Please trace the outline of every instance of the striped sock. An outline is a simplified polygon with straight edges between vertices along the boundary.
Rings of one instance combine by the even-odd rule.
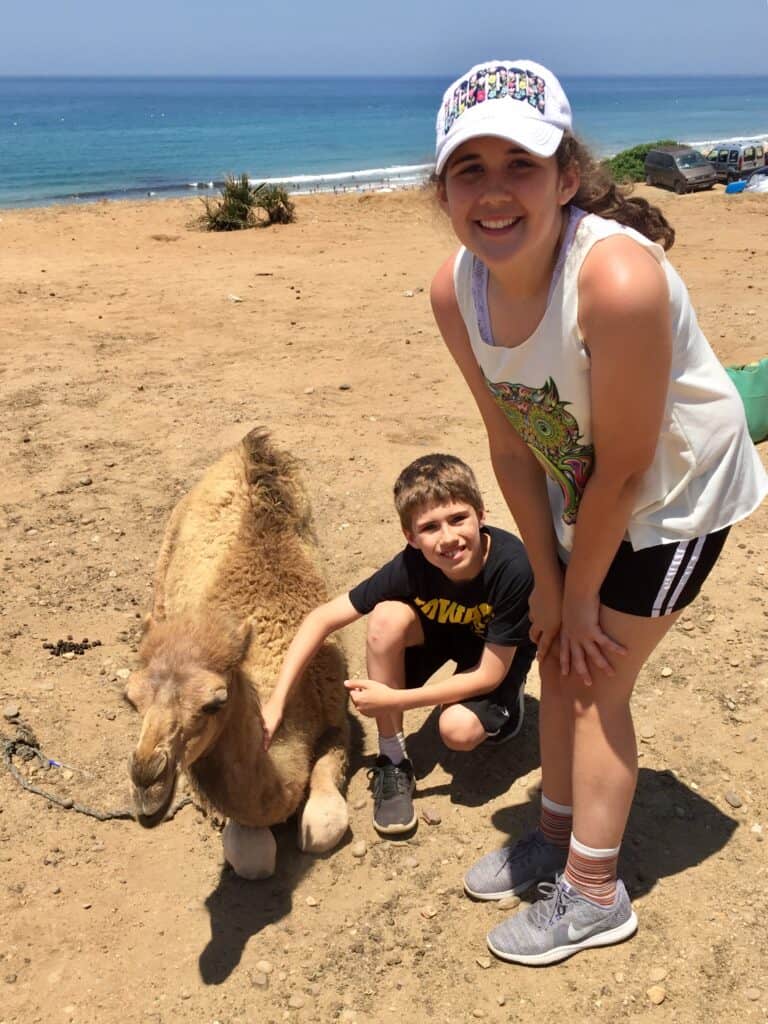
[[[592,901],[603,906],[610,906],[614,901],[616,890],[617,864],[620,847],[612,849],[595,849],[582,844],[572,834],[570,842],[569,855],[563,879],[572,887]]]
[[[550,800],[546,795],[542,794],[539,829],[547,840],[554,845],[568,848],[571,834],[573,810],[571,806],[563,805]]]

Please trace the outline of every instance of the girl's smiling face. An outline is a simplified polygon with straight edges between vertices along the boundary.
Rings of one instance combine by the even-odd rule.
[[[560,171],[555,156],[545,158],[534,155],[507,140],[491,136],[480,136],[463,143],[450,157],[438,189],[438,197],[460,241],[487,264],[492,266],[523,256],[527,259],[538,254],[545,258],[555,251],[562,226],[562,209],[575,195],[580,181],[575,167]]]

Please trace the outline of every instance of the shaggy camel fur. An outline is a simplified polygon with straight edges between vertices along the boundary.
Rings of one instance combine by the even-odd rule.
[[[225,855],[237,872],[248,877],[266,877],[274,871],[275,845],[269,826],[282,822],[304,805],[299,822],[299,847],[313,853],[334,848],[348,828],[347,806],[340,791],[347,767],[348,725],[344,658],[332,641],[322,647],[293,692],[282,723],[267,753],[263,748],[262,702],[268,698],[288,645],[304,615],[328,598],[318,567],[308,504],[291,458],[273,448],[265,432],[255,429],[217,462],[176,506],[168,522],[156,569],[153,606],[139,651],[141,666],[126,682],[126,696],[143,716],[141,734],[129,766],[135,803],[141,821],[150,826],[161,819],[173,796],[177,769],[180,765],[203,803],[229,821],[224,833]]]

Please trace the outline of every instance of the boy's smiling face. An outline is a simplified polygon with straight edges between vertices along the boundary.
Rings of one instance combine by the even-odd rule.
[[[409,544],[422,552],[427,561],[438,569],[449,579],[455,581],[471,580],[479,574],[487,556],[488,538],[479,530],[485,519],[471,505],[460,501],[454,501],[444,504],[423,506],[414,513],[411,522],[411,529],[403,531]]]

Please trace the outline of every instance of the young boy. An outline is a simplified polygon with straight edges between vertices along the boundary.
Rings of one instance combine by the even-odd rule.
[[[268,742],[279,725],[290,690],[324,640],[333,632],[368,613],[367,648],[367,679],[350,680],[345,684],[358,711],[377,720],[380,752],[374,771],[374,827],[383,836],[407,832],[417,824],[413,805],[414,777],[403,739],[403,712],[410,708],[443,705],[438,724],[441,738],[451,750],[472,750],[484,741],[502,742],[515,736],[522,727],[525,679],[536,649],[529,639],[528,598],[533,585],[532,572],[521,541],[506,531],[484,525],[484,507],[474,474],[464,462],[450,455],[432,454],[417,459],[403,470],[394,486],[395,505],[408,543],[402,552],[366,580],[311,612],[303,621],[286,654],[272,695],[263,710]],[[423,684],[447,661],[457,662],[454,676],[423,689]]]

